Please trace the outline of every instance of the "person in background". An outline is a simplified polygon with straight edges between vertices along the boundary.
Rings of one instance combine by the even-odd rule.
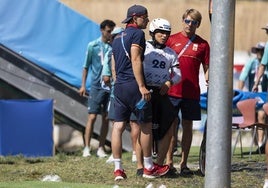
[[[261,61],[264,51],[265,44],[264,42],[260,42],[255,46],[251,48],[251,52],[257,56],[252,59],[251,59],[247,62],[243,68],[239,78],[238,87],[238,89],[243,90],[246,81],[248,81],[248,87],[249,91],[252,91],[252,88],[257,77],[257,73],[259,65],[260,65]],[[261,80],[258,88],[258,92],[267,91],[268,73],[267,65],[265,69],[264,75]],[[258,129],[257,134],[258,132],[258,147],[264,149],[260,149],[261,152],[264,152],[265,140],[265,131],[262,129]],[[257,116],[258,122],[265,124],[265,122],[266,116],[264,111],[262,110],[258,110],[257,112]],[[256,151],[258,152],[259,149]]]
[[[178,114],[179,110],[181,111],[182,119],[181,123],[182,127],[181,152],[180,175],[190,175],[194,173],[188,168],[187,163],[189,153],[192,141],[193,120],[201,120],[200,97],[199,75],[200,65],[202,65],[205,73],[205,79],[208,84],[208,74],[209,60],[210,48],[208,42],[196,34],[196,30],[201,24],[202,17],[199,11],[194,9],[187,9],[182,16],[182,31],[174,34],[170,36],[166,44],[168,46],[175,50],[178,55],[178,60],[181,73],[181,82],[170,87],[168,94],[172,103],[176,109]],[[171,142],[171,145],[167,155],[167,163],[172,169],[173,163],[173,156],[174,142]],[[176,127],[178,124],[178,119],[177,117],[173,124],[173,130],[176,131]]]
[[[264,53],[262,58],[261,63],[258,69],[257,78],[254,83],[252,90],[252,91],[257,92],[258,92],[258,87],[261,79],[263,75],[268,64],[268,40],[265,44]],[[268,169],[268,143],[268,139],[266,139],[265,150],[266,160],[267,168]],[[268,171],[267,169],[265,179],[265,180],[263,188],[268,188]],[[268,35],[268,23],[266,26],[261,29],[265,30],[267,37]]]
[[[114,173],[115,181],[119,180],[123,180],[127,178],[126,174],[121,161],[122,155],[122,134],[125,128],[127,122],[130,118],[131,113],[134,113],[136,117],[141,129],[138,140],[139,143],[143,152],[143,161],[144,165],[143,174],[143,178],[153,178],[161,176],[167,173],[169,169],[168,165],[160,166],[153,163],[152,154],[152,110],[150,101],[151,97],[151,94],[145,84],[142,62],[144,58],[145,42],[145,33],[141,30],[146,28],[149,21],[147,9],[140,5],[134,5],[129,7],[127,13],[127,18],[121,22],[126,24],[126,28],[123,32],[116,36],[112,44],[113,52],[113,56],[115,64],[116,80],[114,86],[114,94],[115,98],[114,103],[114,122],[112,132],[112,151],[114,159]],[[144,108],[139,109],[135,106],[142,98],[145,102]]]
[[[163,165],[169,147],[172,134],[172,130],[171,127],[172,123],[176,117],[175,109],[169,99],[167,93],[170,87],[174,84],[178,83],[181,79],[181,75],[180,70],[178,66],[177,55],[175,51],[165,45],[165,44],[169,37],[171,32],[171,26],[168,20],[161,18],[156,18],[151,21],[149,28],[149,33],[152,39],[146,42],[146,47],[144,57],[143,64],[145,79],[146,84],[148,89],[152,90],[151,97],[152,110],[153,136],[154,148],[157,155],[156,164]],[[140,167],[138,162],[137,168],[137,175],[139,175]],[[138,161],[141,159],[138,157]]]
[[[102,122],[101,129],[99,137],[99,146],[97,152],[97,157],[106,157],[105,146],[106,137],[108,132],[108,126],[107,111],[106,111],[109,100],[110,91],[106,88],[103,88],[104,83],[101,76],[102,72],[102,68],[105,63],[104,61],[109,61],[112,59],[107,57],[108,54],[112,55],[111,54],[112,47],[109,43],[111,39],[111,33],[115,26],[115,23],[111,20],[104,20],[100,25],[101,37],[88,43],[86,57],[84,65],[82,77],[82,83],[78,93],[82,96],[85,96],[86,92],[86,83],[88,72],[90,72],[91,80],[90,90],[88,100],[88,118],[85,130],[84,136],[85,146],[83,150],[83,157],[91,156],[90,150],[90,143],[93,132],[94,126],[95,121],[98,114],[101,114],[102,118]]]
[[[254,81],[254,85],[252,87],[252,91],[257,92],[259,89],[259,85],[264,73],[265,73],[266,67],[268,63],[268,40],[265,44],[264,50],[260,65],[259,65],[256,79]],[[267,26],[262,28],[263,29],[265,30],[267,35],[268,35],[268,23]]]
[[[248,90],[251,91],[253,87],[254,83],[254,82],[257,78],[257,74],[258,68],[261,62],[262,57],[264,52],[265,43],[264,42],[260,42],[251,48],[251,52],[257,56],[249,60],[244,66],[241,72],[239,79],[238,85],[238,89],[242,90],[244,88],[246,81],[247,79],[248,81]],[[267,91],[268,71],[266,67],[265,70],[265,75],[260,81],[261,84],[259,85],[258,90],[259,92],[266,91]]]

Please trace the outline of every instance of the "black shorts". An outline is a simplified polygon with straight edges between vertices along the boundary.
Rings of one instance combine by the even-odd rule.
[[[153,89],[152,98],[151,97],[152,109],[153,118],[152,122],[153,124],[153,136],[155,140],[161,140],[169,129],[171,127],[172,123],[176,117],[178,115],[177,114],[168,96],[169,95],[160,95],[159,93],[159,89]],[[156,129],[154,129],[155,127],[159,127]]]
[[[175,109],[177,114],[178,114],[179,110],[181,110],[182,118],[182,119],[189,120],[201,120],[201,109],[200,105],[199,100],[187,99],[172,97],[170,97],[170,101],[171,101]]]

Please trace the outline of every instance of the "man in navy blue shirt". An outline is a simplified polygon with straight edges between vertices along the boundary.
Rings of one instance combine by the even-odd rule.
[[[115,167],[114,171],[115,181],[120,180],[128,178],[127,177],[122,166],[121,157],[122,159],[122,134],[125,128],[126,121],[128,121],[132,112],[135,114],[140,125],[141,131],[138,142],[140,142],[143,153],[143,160],[144,164],[143,177],[148,178],[154,178],[166,174],[170,168],[167,165],[161,166],[154,164],[152,158],[152,111],[150,102],[151,96],[150,92],[146,87],[143,72],[143,66],[142,62],[144,57],[145,45],[145,33],[141,30],[146,28],[149,21],[147,9],[140,5],[132,5],[127,12],[127,18],[121,22],[127,24],[125,30],[114,38],[112,46],[113,58],[115,65],[116,79],[114,87],[114,93],[115,99],[114,103],[115,115],[114,123],[112,133],[112,149]],[[138,110],[135,106],[141,98],[147,101],[143,109]]]

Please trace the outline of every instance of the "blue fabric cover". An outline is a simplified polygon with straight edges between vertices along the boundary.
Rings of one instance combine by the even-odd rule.
[[[5,0],[0,0],[0,43],[40,66],[44,68],[48,71],[62,79],[73,86],[79,88],[81,84],[82,73],[82,69],[85,57],[88,42],[98,38],[100,34],[99,24],[97,24],[59,2],[55,0],[19,0],[15,1]],[[90,87],[89,81],[86,87]]]
[[[255,98],[259,99],[259,100],[256,107],[257,109],[261,108],[263,104],[267,101],[267,92],[246,92],[239,90],[234,90],[233,103],[233,115],[240,115],[237,109],[236,105],[238,101],[241,101],[246,99]],[[207,91],[206,93],[202,93],[200,96],[200,103],[202,111],[207,109]]]
[[[53,100],[48,99],[46,100],[0,100],[0,155],[8,156],[9,155],[22,155],[28,157],[53,156],[54,152],[53,133]]]

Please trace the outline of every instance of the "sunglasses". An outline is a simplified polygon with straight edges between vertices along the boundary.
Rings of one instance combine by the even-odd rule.
[[[184,19],[184,21],[188,26],[191,22],[191,25],[195,25],[194,26],[198,24],[199,22],[195,20]]]

